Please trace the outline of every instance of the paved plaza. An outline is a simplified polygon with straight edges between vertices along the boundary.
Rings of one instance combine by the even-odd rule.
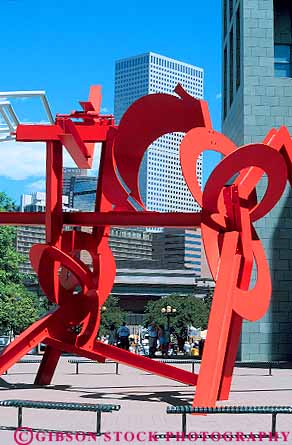
[[[166,407],[172,405],[191,404],[195,388],[121,365],[119,369],[120,375],[115,375],[115,363],[95,364],[81,364],[78,375],[75,374],[75,365],[67,363],[70,357],[64,356],[60,361],[53,380],[53,384],[44,388],[36,387],[32,384],[39,364],[17,364],[4,376],[0,380],[0,399],[18,399],[88,403],[121,404],[121,411],[102,414],[102,431],[112,433],[98,438],[79,436],[69,436],[62,442],[60,437],[38,436],[39,440],[33,439],[32,444],[43,443],[73,443],[124,444],[155,443],[149,436],[141,435],[137,438],[137,432],[155,432],[162,434],[181,431],[181,415],[166,415]],[[292,405],[292,369],[273,369],[273,375],[269,377],[267,369],[256,369],[236,368],[229,401],[218,403],[224,405]],[[242,432],[247,433],[269,432],[271,428],[271,415],[237,415],[222,414],[203,416],[187,416],[188,431],[201,432]],[[35,430],[86,431],[95,431],[96,413],[46,410],[23,409],[23,425]],[[0,445],[8,445],[15,444],[13,427],[17,424],[17,408],[2,408],[0,410]],[[286,442],[281,434],[277,443],[292,443],[292,416],[286,415],[277,415],[277,430],[291,433]],[[215,443],[219,441],[214,438],[181,441],[164,437],[156,443]],[[231,441],[221,438],[220,443],[242,443],[240,436]],[[125,438],[125,432],[132,432],[136,434],[133,440],[130,434]],[[182,368],[191,370],[191,364],[182,364]],[[253,439],[246,439],[243,443],[254,443]],[[122,432],[124,435],[117,436],[115,432]],[[269,443],[265,438],[261,443]]]

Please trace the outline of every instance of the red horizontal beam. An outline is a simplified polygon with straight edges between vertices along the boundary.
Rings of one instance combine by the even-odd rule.
[[[101,226],[120,226],[129,227],[133,226],[150,227],[198,227],[201,223],[201,212],[187,213],[179,213],[175,212],[169,213],[143,212],[65,212],[63,215],[63,224],[75,226],[92,226],[96,227]],[[31,212],[0,212],[0,225],[45,225],[45,213]]]
[[[0,224],[3,225],[45,225],[45,213],[35,212],[0,212]]]
[[[201,223],[201,212],[187,213],[180,213],[176,212],[168,213],[146,212],[74,212],[70,213],[64,213],[64,224],[71,225],[94,226],[104,226],[108,225],[113,226],[120,226],[129,227],[133,226],[156,227],[198,227]]]
[[[60,141],[60,136],[65,136],[66,134],[62,128],[58,125],[18,125],[16,132],[16,140],[24,142],[33,142],[37,141],[41,142],[50,141]],[[79,135],[83,142],[102,142],[106,140],[107,134],[109,130],[110,126],[100,125],[96,124],[90,125],[84,125],[75,123],[75,126],[78,131]]]

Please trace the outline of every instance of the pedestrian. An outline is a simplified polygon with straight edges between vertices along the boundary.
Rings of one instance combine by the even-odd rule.
[[[169,335],[167,331],[165,329],[164,325],[159,325],[158,334],[158,338],[160,346],[161,351],[163,356],[167,356],[167,354],[169,343]]]
[[[205,342],[205,341],[206,340],[201,338],[199,342],[199,355],[201,359],[203,355],[204,346]]]
[[[149,344],[149,357],[154,357],[157,348],[158,330],[156,323],[154,321],[148,326]]]
[[[108,344],[111,345],[116,345],[117,343],[117,331],[115,325],[116,324],[111,324],[109,331]]]
[[[191,347],[191,345],[187,340],[184,345],[184,350],[185,354],[190,355]]]
[[[129,341],[130,331],[125,322],[123,322],[122,326],[119,327],[117,331],[117,334],[119,338],[120,346],[121,349],[129,350]]]
[[[179,335],[178,333],[177,338],[178,348],[179,352],[184,352],[184,346],[185,342],[187,339],[188,338],[187,333],[187,328],[183,327],[179,330]]]

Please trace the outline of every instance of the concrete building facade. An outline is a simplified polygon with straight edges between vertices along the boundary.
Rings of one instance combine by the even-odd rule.
[[[40,244],[45,243],[46,235],[45,226],[17,226],[16,235],[16,251],[23,255],[23,262],[19,266],[19,271],[24,274],[35,275],[35,273],[33,269],[29,257],[30,248],[35,244]],[[46,196],[45,192],[35,192],[31,194],[25,194],[21,196],[20,205],[21,212],[44,212],[46,204]],[[64,195],[62,197],[63,207],[63,211],[69,211],[68,204],[69,200],[68,196]]]
[[[185,268],[193,271],[196,276],[201,276],[201,233],[199,229],[165,229],[162,233],[154,234],[153,241],[153,259],[159,261],[161,267],[169,269]]]
[[[44,244],[46,239],[45,226],[18,226],[16,234],[16,248],[17,252],[23,256],[23,260],[19,267],[19,271],[24,274],[31,275],[35,275],[35,273],[30,262],[29,255],[31,248],[34,244]]]
[[[193,274],[193,277],[201,277],[201,235],[198,229],[191,230],[189,229],[169,229],[158,233],[146,231],[142,229],[135,229],[119,227],[112,227],[110,230],[109,245],[113,254],[118,269],[136,270],[145,269],[149,269],[149,273],[153,273],[153,269],[168,270],[167,274],[169,275],[171,270],[186,270],[187,273]],[[92,259],[86,252],[82,252],[81,259],[87,264],[92,264]],[[85,227],[81,230],[91,233],[92,229]]]
[[[223,88],[222,101],[223,133],[230,137],[238,146],[254,142],[261,142],[271,128],[286,125],[292,134],[292,73],[291,69],[292,27],[291,1],[287,0],[222,0],[223,16]],[[263,244],[270,265],[273,289],[271,305],[267,314],[260,320],[254,323],[244,322],[239,358],[246,360],[287,360],[292,358],[292,195],[288,185],[281,200],[269,214],[254,225]],[[259,200],[266,189],[266,177],[257,188]]]
[[[196,298],[205,298],[210,290],[215,286],[213,280],[207,281],[196,278],[191,270],[183,269],[172,270],[162,269],[128,269],[118,268],[114,288],[112,294],[120,298],[120,304],[122,308],[129,311],[134,314],[140,314],[142,319],[145,306],[147,302],[155,300],[175,294],[182,296],[192,295]]]

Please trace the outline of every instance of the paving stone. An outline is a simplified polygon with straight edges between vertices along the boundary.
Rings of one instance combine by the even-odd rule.
[[[110,363],[80,365],[80,374],[75,376],[75,367],[67,363],[70,357],[62,356],[51,385],[44,388],[34,387],[33,382],[38,365],[26,364],[18,364],[5,376],[0,381],[0,399],[22,399],[90,403],[121,404],[120,412],[102,415],[102,430],[111,433],[120,431],[122,433],[139,431],[164,433],[168,431],[181,432],[181,415],[166,415],[166,407],[172,405],[192,404],[195,388],[124,366],[120,366],[120,375],[115,375],[115,365]],[[260,406],[265,405],[290,405],[292,394],[291,383],[292,369],[273,369],[273,376],[268,376],[268,370],[262,369],[235,368],[229,401],[218,401],[218,405]],[[241,431],[245,433],[264,431],[269,432],[271,427],[271,415],[229,415],[187,416],[188,431],[231,432]],[[67,431],[95,431],[95,415],[91,413],[24,409],[23,414],[23,424],[31,428]],[[12,431],[6,430],[2,427],[16,426],[17,410],[12,408],[0,408],[0,445],[15,445]],[[291,415],[278,415],[277,419],[278,431],[291,431]],[[142,442],[135,441],[129,442],[122,439],[118,442],[114,440],[105,442],[104,435],[96,441],[82,441],[82,443],[114,444],[123,445],[130,443],[137,445]],[[160,439],[158,443],[180,443],[173,440]],[[266,354],[252,354],[253,360],[258,360]],[[189,370],[191,365],[175,365]],[[69,442],[76,445],[81,442],[73,440]],[[196,444],[211,443],[198,440]],[[44,440],[45,444],[59,443]],[[241,443],[234,440],[228,443]],[[33,445],[40,443],[34,440]],[[200,367],[196,366],[196,372]],[[155,442],[143,442],[150,444]]]

